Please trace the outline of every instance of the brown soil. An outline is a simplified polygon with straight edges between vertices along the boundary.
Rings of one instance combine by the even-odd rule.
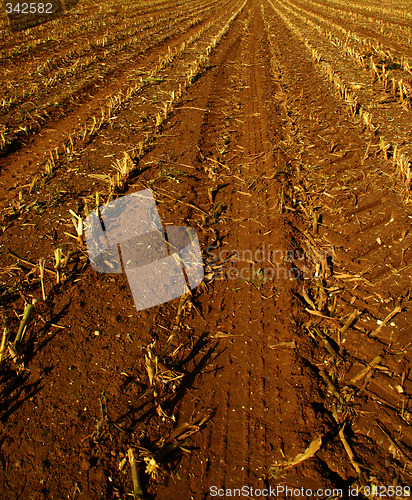
[[[0,315],[10,335],[0,368],[0,499],[125,499],[133,496],[130,450],[134,453],[145,498],[163,500],[232,498],[236,488],[279,488],[276,495],[248,490],[246,498],[350,498],[350,489],[359,488],[358,498],[366,498],[372,486],[391,498],[408,498],[412,467],[410,352],[412,238],[410,205],[405,203],[405,188],[379,146],[379,140],[352,116],[316,67],[304,45],[291,33],[265,0],[249,0],[192,81],[185,76],[242,3],[231,1],[218,9],[213,2],[204,2],[205,17],[176,35],[148,44],[146,52],[113,73],[112,77],[29,136],[1,158]],[[191,295],[137,313],[125,275],[96,273],[90,266],[84,241],[76,237],[69,209],[82,216],[107,200],[147,188],[153,191],[163,225],[187,225],[197,230],[205,265],[205,280]],[[118,107],[113,118],[88,141],[77,140],[69,153],[67,138],[99,111],[101,101],[126,87],[135,74],[158,77]],[[137,167],[115,191],[101,175],[114,175],[113,162],[127,151]],[[14,343],[25,305],[37,300],[22,341]],[[58,284],[53,252],[60,247],[68,258]],[[189,42],[173,60],[152,74],[160,58],[183,43]],[[180,87],[181,94],[161,125],[155,125],[165,104]],[[50,173],[43,170],[51,149],[56,147],[60,158]],[[38,263],[44,257],[46,267],[43,298]],[[186,17],[199,2],[182,3]],[[159,9],[172,9],[170,2],[158,2]],[[188,42],[202,28],[202,37]],[[70,15],[82,8],[80,1]]]

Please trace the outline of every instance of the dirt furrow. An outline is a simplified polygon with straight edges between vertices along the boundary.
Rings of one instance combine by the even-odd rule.
[[[352,444],[363,465],[384,482],[390,482],[398,473],[399,463],[389,459],[391,442],[381,429],[380,422],[390,425],[389,438],[399,424],[402,429],[402,446],[409,447],[408,419],[403,394],[410,359],[408,338],[410,311],[408,285],[410,279],[409,260],[403,253],[410,243],[407,233],[410,226],[410,210],[402,204],[402,195],[393,172],[378,148],[370,148],[379,141],[351,120],[317,73],[310,60],[310,56],[296,40],[291,38],[283,25],[273,22],[271,27],[273,51],[281,66],[282,86],[289,97],[287,109],[295,128],[295,156],[294,165],[298,165],[296,185],[290,195],[289,202],[298,212],[302,209],[303,220],[295,222],[302,235],[311,232],[310,244],[333,253],[332,279],[325,279],[324,284],[328,290],[340,290],[328,306],[316,291],[312,295],[326,321],[312,317],[305,325],[320,327],[330,339],[338,343],[343,357],[332,369],[333,379],[352,404],[353,418],[349,419],[354,434]],[[363,367],[368,366],[375,359],[383,363],[382,373],[371,371],[370,376],[355,390],[353,384]],[[319,231],[313,234],[313,221],[309,216],[317,207],[321,208]],[[320,366],[320,353],[308,354],[310,364]],[[344,337],[338,332],[352,314],[356,314],[349,328],[345,327]],[[382,320],[395,310],[393,321],[382,329]],[[336,467],[336,457],[325,456],[330,468]],[[363,411],[371,412],[373,419],[368,422],[362,416]],[[390,460],[390,468],[383,466],[384,460]],[[405,472],[401,479],[406,482],[409,473]],[[307,300],[303,298],[302,303],[313,308]],[[392,424],[386,415],[392,413]],[[403,389],[393,389],[397,385]]]
[[[286,160],[276,144],[283,139],[281,113],[273,99],[276,89],[272,82],[266,36],[258,2],[251,2],[247,16],[239,20],[214,60],[217,67],[204,78],[190,96],[202,96],[208,92],[207,116],[203,126],[200,153],[202,162],[222,165],[214,172],[221,184],[231,174],[232,184],[219,190],[215,201],[226,204],[223,244],[212,251],[212,255],[239,253],[239,258],[228,262],[218,281],[212,285],[211,310],[205,317],[211,334],[221,338],[218,354],[208,370],[200,375],[188,398],[183,399],[181,413],[182,422],[193,412],[192,400],[198,400],[216,410],[212,425],[194,440],[195,446],[190,458],[183,461],[179,472],[192,498],[207,498],[212,486],[235,489],[247,485],[257,488],[277,484],[268,474],[269,467],[284,454],[295,456],[316,431],[306,418],[303,400],[317,397],[316,387],[304,397],[300,389],[307,386],[307,373],[293,348],[294,342],[292,283],[289,278],[287,264],[280,260],[278,269],[268,254],[269,250],[279,257],[292,248],[287,232],[277,209],[281,184],[274,176],[281,175]],[[289,473],[288,480],[290,485],[321,486],[328,483],[312,470],[309,475]],[[176,498],[183,485],[169,481],[166,490],[159,490],[159,498]],[[206,80],[213,78],[209,91]]]

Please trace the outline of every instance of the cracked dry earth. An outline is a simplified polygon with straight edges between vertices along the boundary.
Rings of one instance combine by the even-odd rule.
[[[240,497],[251,498],[349,498],[355,490],[360,498],[379,498],[373,492],[396,498],[408,498],[412,467],[410,353],[411,213],[391,163],[380,154],[377,138],[352,116],[314,63],[304,45],[291,33],[266,0],[248,0],[245,4],[230,2],[208,11],[204,20],[153,48],[135,62],[146,72],[169,42],[173,48],[205,26],[205,33],[158,75],[160,80],[137,94],[116,112],[116,118],[68,158],[63,153],[58,169],[43,181],[33,162],[25,171],[24,162],[31,154],[41,159],[46,140],[59,149],[66,127],[91,111],[96,102],[77,103],[36,135],[1,158],[1,214],[2,317],[10,332],[17,332],[25,303],[37,298],[18,359],[7,351],[0,369],[0,497],[6,499],[28,498],[123,499],[133,496],[132,453],[135,457],[142,492],[134,497],[166,500]],[[66,235],[74,232],[69,209],[79,214],[95,207],[96,191],[104,205],[112,189],[100,174],[113,173],[109,162],[127,151],[133,160],[140,140],[151,133],[153,137],[126,183],[110,196],[123,196],[149,187],[153,192],[163,224],[191,226],[197,230],[205,265],[205,281],[189,296],[137,313],[125,275],[98,274],[90,266],[83,240]],[[207,44],[216,23],[225,23],[238,8],[237,16],[161,127],[151,125],[166,95],[176,88],[190,58]],[[71,253],[57,285],[53,256],[56,247]],[[42,296],[37,262],[46,258],[45,301]],[[133,60],[119,81],[126,82]],[[92,90],[101,98],[104,88]]]

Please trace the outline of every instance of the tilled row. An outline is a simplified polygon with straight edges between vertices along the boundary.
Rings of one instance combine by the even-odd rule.
[[[410,364],[408,334],[409,301],[408,290],[410,277],[407,253],[409,246],[408,232],[410,215],[394,185],[394,178],[381,156],[379,143],[372,149],[374,138],[364,131],[344,111],[317,73],[301,42],[285,43],[288,31],[280,24],[272,23],[269,28],[274,35],[272,44],[287,102],[291,134],[290,143],[296,151],[284,209],[289,214],[301,247],[294,257],[294,265],[306,279],[302,280],[298,293],[301,306],[309,315],[301,320],[303,332],[313,340],[314,352],[308,354],[308,361],[326,386],[329,393],[323,407],[341,430],[339,436],[347,456],[358,476],[359,485],[364,487],[408,482],[410,465],[406,454],[410,446],[407,377]],[[306,272],[311,265],[316,269],[312,277]],[[368,154],[363,155],[363,148],[369,143]]]

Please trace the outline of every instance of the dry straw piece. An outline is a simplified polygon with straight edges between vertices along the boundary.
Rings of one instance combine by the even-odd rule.
[[[60,271],[62,263],[63,253],[62,249],[61,248],[57,248],[54,253],[55,257],[56,280],[57,284],[60,284]]]
[[[39,259],[39,267],[41,284],[42,294],[43,300],[47,300],[46,299],[44,284],[44,279],[45,263],[45,259],[41,259],[43,258]]]
[[[323,442],[323,435],[320,435],[310,443],[310,444],[305,450],[305,451],[297,455],[293,458],[289,460],[279,462],[275,462],[270,469],[272,473],[278,468],[285,470],[289,469],[311,458],[319,451],[322,446]]]
[[[17,346],[22,340],[32,313],[35,305],[37,301],[36,299],[33,299],[32,304],[26,304],[22,319],[17,333],[14,341],[14,345]]]
[[[7,349],[7,342],[9,333],[8,330],[7,326],[5,326],[3,331],[2,340],[0,346],[0,364],[2,360],[5,353]]]
[[[136,170],[136,166],[129,154],[125,152],[122,160],[116,160],[113,166],[117,171],[117,174],[114,179],[113,184],[115,188],[123,189],[126,185],[130,178],[132,173]]]
[[[128,448],[128,456],[131,468],[133,485],[133,492],[134,500],[143,500],[144,498],[142,486],[139,472],[137,464],[135,457],[133,448]]]

